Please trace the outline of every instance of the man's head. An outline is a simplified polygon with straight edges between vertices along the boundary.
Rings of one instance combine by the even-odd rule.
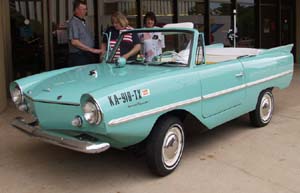
[[[82,17],[86,16],[87,12],[87,5],[85,1],[81,0],[74,0],[73,5],[73,9],[74,13],[77,17],[84,18]]]

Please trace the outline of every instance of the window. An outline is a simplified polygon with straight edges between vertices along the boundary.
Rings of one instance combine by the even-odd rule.
[[[255,34],[256,30],[255,23],[255,12],[254,8],[255,4],[254,5],[254,0],[238,0],[237,3],[237,28],[238,32],[237,45],[239,47],[255,47]]]
[[[157,24],[160,28],[161,27],[166,24],[171,23],[172,23],[173,19],[173,14],[174,16],[173,9],[173,1],[171,0],[143,0],[145,1],[141,1],[142,11],[142,15],[144,15],[148,12],[150,11],[154,12],[157,18]]]
[[[136,0],[120,0],[118,1],[104,0],[104,4],[103,15],[106,19],[105,21],[102,21],[104,26],[108,26],[111,25],[111,21],[110,17],[114,12],[119,11],[126,15],[129,22],[129,25],[133,27],[137,27],[137,22],[136,24],[137,18],[137,13]]]
[[[194,24],[194,28],[198,30],[199,31],[204,32],[204,27],[205,27],[204,23],[205,7],[205,0],[179,0],[178,2],[179,18],[178,22],[193,22]]]
[[[232,10],[231,4],[231,0],[212,0],[209,5],[210,19],[210,43],[222,43],[226,46],[232,46],[227,38],[227,34],[228,30],[232,27],[231,22],[231,14],[232,16],[231,8]]]

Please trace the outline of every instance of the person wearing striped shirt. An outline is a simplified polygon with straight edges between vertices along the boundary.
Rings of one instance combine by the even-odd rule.
[[[136,55],[140,52],[141,46],[139,38],[137,34],[130,33],[126,33],[123,37],[122,41],[114,57],[114,58],[123,57],[128,60],[132,60],[136,59]],[[128,30],[133,29],[130,25],[129,27],[128,21],[125,15],[124,15],[120,12],[115,12],[111,17],[112,26],[107,29],[105,33],[109,34],[110,32],[111,34],[111,38],[109,43],[111,48],[112,49],[113,49],[116,43],[121,32]],[[101,45],[101,54],[100,52],[101,58],[106,51],[108,40],[106,36],[103,37],[103,42]]]

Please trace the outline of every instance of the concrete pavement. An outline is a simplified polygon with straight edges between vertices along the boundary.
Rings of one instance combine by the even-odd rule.
[[[300,187],[300,74],[299,65],[295,65],[295,72],[292,84],[287,90],[274,90],[275,102],[275,111],[271,123],[263,128],[255,129],[249,123],[247,115],[241,117],[205,133],[201,132],[194,123],[190,122],[192,128],[187,137],[187,142],[181,163],[174,173],[164,178],[153,176],[148,170],[144,158],[138,158],[128,151],[110,150],[98,155],[89,155],[72,151],[31,139],[13,128],[10,123],[13,118],[23,114],[19,112],[11,105],[5,112],[0,114],[0,193],[131,193],[172,193],[194,193],[198,192],[205,193],[300,193]]]

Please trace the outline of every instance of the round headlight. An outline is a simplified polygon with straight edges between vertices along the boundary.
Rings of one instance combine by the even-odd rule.
[[[11,91],[10,90],[12,101],[17,105],[19,105],[23,103],[24,101],[23,102],[23,97],[21,89],[20,90],[19,86],[14,87]]]
[[[87,101],[82,107],[84,113],[84,117],[86,121],[90,124],[99,124],[101,122],[102,118],[101,112],[99,107],[97,103],[93,101]]]

